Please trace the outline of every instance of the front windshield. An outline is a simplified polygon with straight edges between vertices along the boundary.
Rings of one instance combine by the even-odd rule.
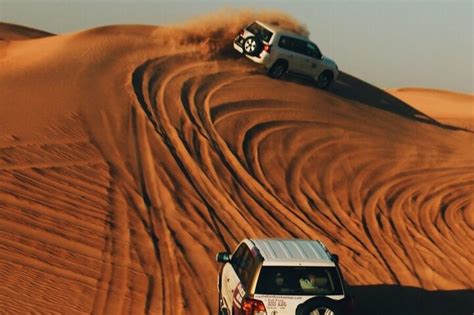
[[[342,286],[336,267],[311,267],[289,266],[265,266],[261,269],[255,293],[258,294],[283,295],[343,295]]]

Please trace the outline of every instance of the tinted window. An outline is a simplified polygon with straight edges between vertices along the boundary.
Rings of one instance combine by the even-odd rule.
[[[236,251],[232,258],[231,263],[238,276],[241,281],[243,286],[248,289],[251,281],[254,278],[261,261],[259,259],[256,254],[252,253],[246,245],[242,244]]]
[[[317,46],[310,42],[299,39],[286,36],[281,36],[278,45],[282,48],[296,52],[302,54],[315,58],[321,59],[321,54]]]
[[[271,39],[273,35],[273,33],[269,30],[265,28],[259,24],[255,22],[249,26],[248,25],[247,30],[254,34],[255,36],[268,43]]]
[[[342,295],[343,293],[341,281],[336,267],[299,267],[265,266],[261,269],[255,293],[261,294],[284,295]]]
[[[238,275],[240,275],[240,269],[243,262],[244,255],[246,252],[247,245],[243,244],[242,245],[238,247],[238,248],[232,256],[231,263],[231,264]]]
[[[318,47],[314,44],[310,42],[305,42],[306,46],[306,50],[305,54],[312,57],[319,59],[321,59],[322,55]]]
[[[249,253],[246,260],[245,266],[242,270],[241,277],[242,284],[243,284],[245,288],[249,288],[253,279],[255,279],[256,274],[259,267],[261,263],[261,261],[258,256],[254,255],[249,251]]]
[[[297,43],[295,39],[287,36],[281,36],[279,42],[278,41],[278,46],[284,49],[290,50],[293,51],[297,51]]]

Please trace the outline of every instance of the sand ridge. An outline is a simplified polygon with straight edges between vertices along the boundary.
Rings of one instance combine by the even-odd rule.
[[[449,91],[423,88],[400,88],[398,89],[388,89],[388,92],[400,99],[401,99],[442,122],[471,130],[474,130],[474,95],[472,94],[458,93]]]
[[[273,80],[260,73],[252,64],[232,54],[225,39],[236,35],[240,21],[229,19],[229,30],[203,21],[213,35],[208,41],[192,33],[195,27],[110,26],[69,34],[8,44],[0,61],[0,178],[0,202],[2,229],[0,240],[0,307],[13,314],[36,311],[74,314],[93,313],[208,314],[216,312],[216,277],[219,266],[213,261],[216,251],[231,249],[244,237],[294,237],[320,239],[341,257],[341,266],[349,282],[356,285],[389,284],[435,290],[473,289],[472,269],[474,232],[474,159],[472,155],[473,133],[452,129],[341,97],[336,90],[330,93],[292,82]],[[270,14],[267,19],[288,22],[288,18]]]

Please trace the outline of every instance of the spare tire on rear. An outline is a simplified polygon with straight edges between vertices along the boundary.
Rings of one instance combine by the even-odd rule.
[[[341,307],[338,302],[328,298],[324,297],[314,297],[299,305],[298,306],[296,311],[296,315],[342,315]]]
[[[254,36],[250,36],[245,39],[243,45],[243,49],[244,53],[250,56],[257,56],[261,53],[263,49],[263,45],[262,41],[258,38]]]

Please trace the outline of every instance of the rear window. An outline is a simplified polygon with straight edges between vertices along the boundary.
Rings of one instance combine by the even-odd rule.
[[[273,35],[273,33],[269,30],[265,28],[259,24],[255,22],[249,26],[248,25],[247,30],[255,35],[255,36],[268,43],[271,39]]]
[[[261,269],[255,293],[258,294],[283,295],[342,295],[343,293],[341,281],[336,267],[325,267],[273,266],[265,266]]]

